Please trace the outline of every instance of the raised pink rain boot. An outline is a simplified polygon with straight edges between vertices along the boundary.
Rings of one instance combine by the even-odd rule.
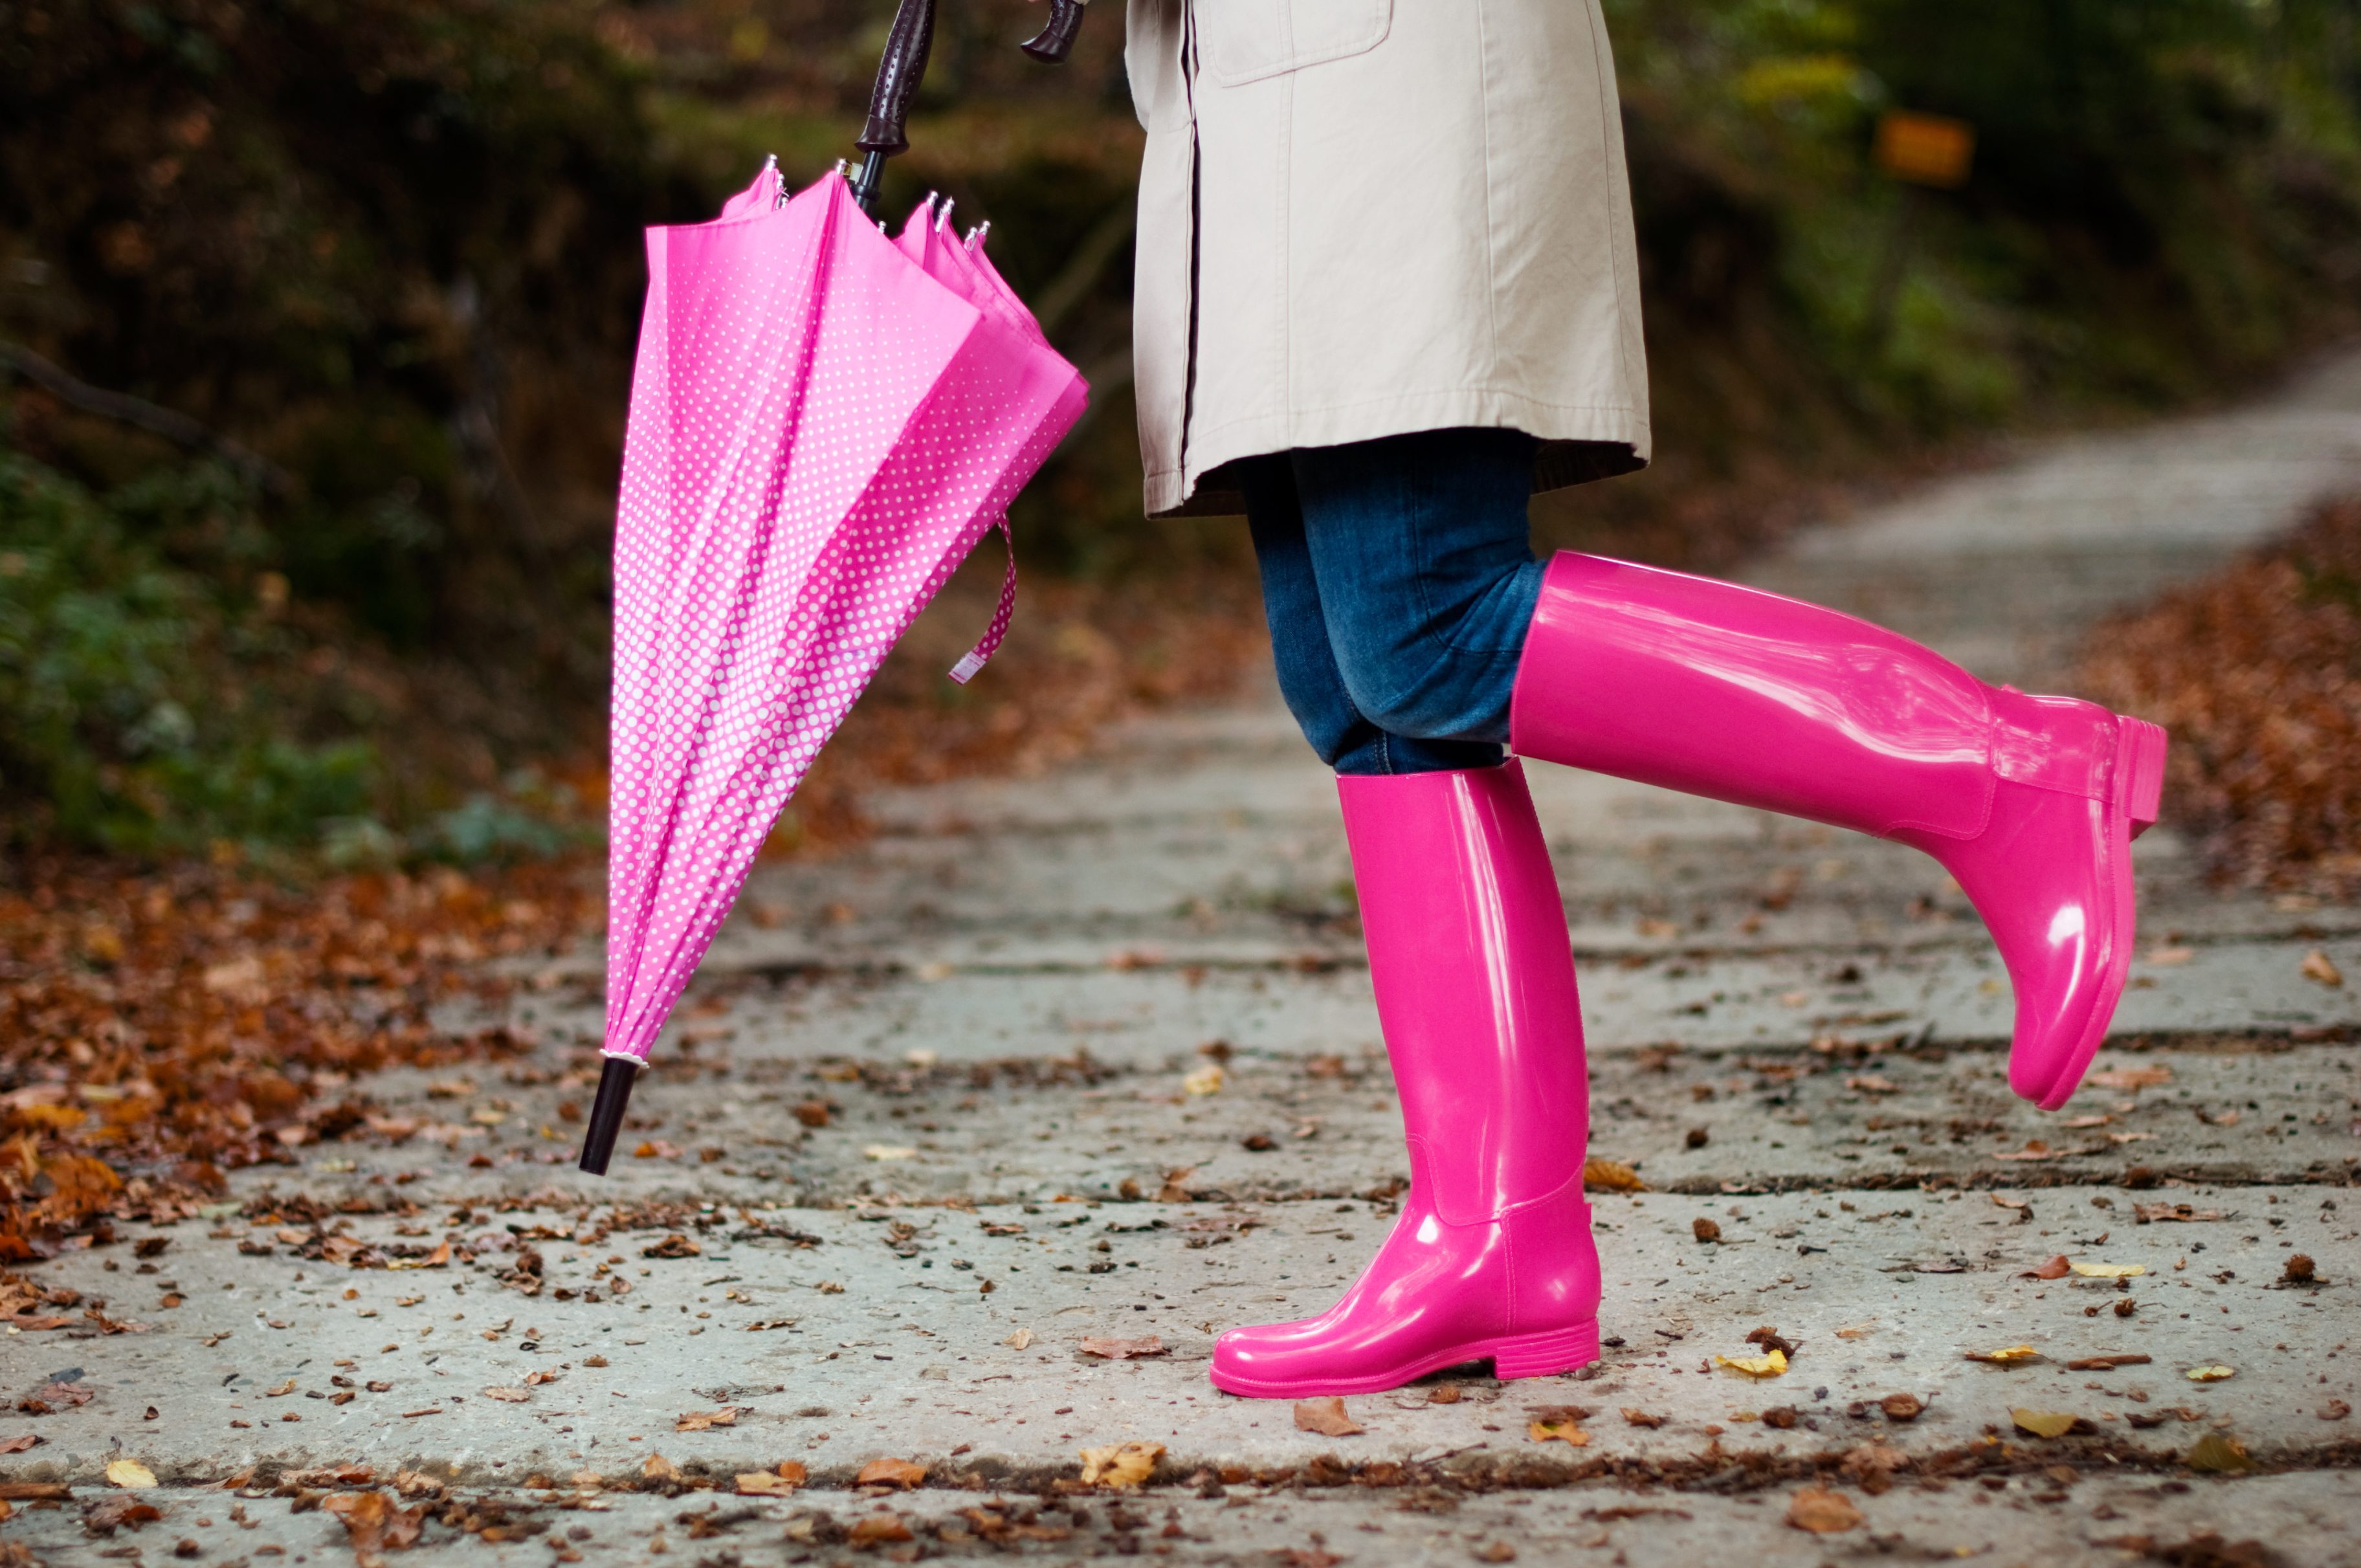
[[[1511,745],[1518,753],[1894,839],[1929,853],[1951,873],[1989,927],[2013,981],[2016,1006],[2009,1082],[2020,1096],[2054,1110],[2077,1088],[2112,1019],[2132,955],[2136,916],[2128,842],[2157,817],[2167,744],[2161,729],[2082,701],[1989,686],[1929,650],[1858,619],[1756,589],[1565,552],[1550,564],[1514,685]]]
[[[1392,1231],[1374,1259],[1334,1307],[1312,1319],[1225,1332],[1215,1344],[1211,1380],[1230,1393],[1276,1398],[1383,1391],[1454,1364],[1490,1357],[1500,1378],[1554,1375],[1597,1360],[1599,1272],[1581,1179],[1589,1096],[1572,956],[1562,902],[1519,763],[1490,769],[1338,779],[1378,1009],[1403,1111],[1412,1181]]]

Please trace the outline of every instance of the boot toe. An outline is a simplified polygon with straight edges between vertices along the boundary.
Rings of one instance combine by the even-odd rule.
[[[1946,857],[1999,945],[2016,1001],[2008,1075],[2013,1091],[2044,1110],[2057,1110],[2073,1094],[2106,1034],[2126,981],[2136,921],[2129,859],[2130,823],[2113,804],[2003,783],[1994,802],[1995,826],[1962,857]]]

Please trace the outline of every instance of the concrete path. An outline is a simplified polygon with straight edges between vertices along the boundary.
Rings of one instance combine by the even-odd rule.
[[[1137,726],[1057,777],[898,792],[869,802],[885,830],[856,854],[762,871],[642,1085],[614,1176],[580,1178],[569,1159],[597,1063],[598,954],[523,972],[511,1021],[539,1044],[505,1063],[373,1080],[382,1130],[238,1179],[235,1207],[43,1268],[148,1332],[0,1343],[10,1400],[59,1378],[95,1398],[0,1424],[46,1440],[0,1463],[18,1515],[0,1530],[46,1561],[343,1562],[355,1485],[401,1481],[384,1507],[425,1508],[418,1563],[735,1563],[1147,1554],[1177,1563],[1687,1563],[1742,1552],[1766,1563],[1970,1557],[2002,1563],[2361,1563],[2361,1305],[2360,910],[2216,894],[2167,829],[2141,840],[2145,953],[2092,1085],[2047,1118],[2006,1093],[2007,984],[1979,926],[1930,861],[1860,838],[1542,766],[1533,770],[1581,960],[1596,1091],[1592,1153],[1630,1164],[1649,1190],[1598,1195],[1608,1359],[1576,1376],[1500,1385],[1477,1366],[1345,1405],[1356,1432],[1301,1431],[1292,1408],[1217,1396],[1203,1368],[1219,1329],[1323,1307],[1376,1245],[1405,1175],[1329,784],[1272,700]],[[2158,429],[2064,441],[1795,543],[1758,581],[1883,616],[1999,678],[2040,679],[2094,620],[2290,523],[2313,497],[2361,483],[2361,357],[2248,409]],[[108,1524],[104,1468],[130,1457],[159,1475],[160,1520]],[[1144,1491],[1083,1486],[1081,1450],[1161,1446]],[[1765,1327],[1794,1346],[1788,1372],[1759,1381],[1722,1366]],[[738,1497],[733,1477],[787,1465],[807,1478],[794,1496]]]

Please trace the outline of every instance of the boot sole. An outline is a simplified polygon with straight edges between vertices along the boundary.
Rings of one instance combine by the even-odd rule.
[[[2159,726],[2132,718],[2118,717],[2118,750],[2110,789],[2110,846],[2119,857],[2114,882],[2113,941],[2107,972],[2081,1037],[2071,1053],[2066,1057],[2049,1088],[2035,1102],[2044,1112],[2059,1110],[2075,1092],[2107,1034],[2126,981],[2136,938],[2136,901],[2128,844],[2158,819],[2169,740]]]
[[[1475,1341],[1420,1358],[1387,1372],[1347,1379],[1326,1378],[1264,1381],[1239,1378],[1214,1369],[1209,1379],[1224,1392],[1247,1398],[1290,1398],[1376,1393],[1396,1388],[1446,1367],[1489,1359],[1499,1380],[1546,1376],[1577,1369],[1599,1360],[1599,1332],[1595,1319],[1568,1328],[1538,1334],[1508,1336]]]

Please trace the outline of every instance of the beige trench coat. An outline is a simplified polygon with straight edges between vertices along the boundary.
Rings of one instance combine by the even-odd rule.
[[[1245,455],[1452,426],[1512,426],[1542,438],[1536,489],[1631,471],[1648,461],[1649,426],[1635,249],[1612,64],[1597,0],[1128,0],[1126,69],[1147,140],[1139,197],[1135,295],[1136,388],[1149,514],[1242,510],[1220,467]]]

